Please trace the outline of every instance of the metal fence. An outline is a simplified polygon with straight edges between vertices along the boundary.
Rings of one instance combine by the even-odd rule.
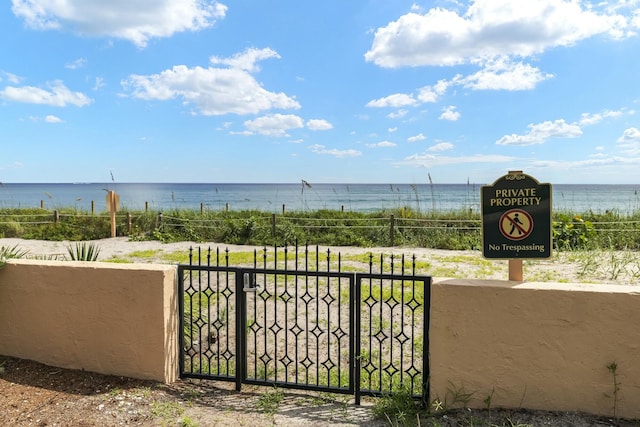
[[[358,404],[362,395],[380,395],[408,389],[413,396],[426,402],[428,395],[428,333],[431,277],[415,275],[415,258],[386,261],[382,255],[378,261],[369,254],[369,272],[351,272],[349,261],[340,254],[313,252],[307,246],[255,251],[253,259],[236,266],[231,265],[232,254],[199,250],[191,253],[189,265],[179,265],[180,343],[180,377],[235,381],[237,391],[245,384],[265,385],[348,394],[353,394]]]

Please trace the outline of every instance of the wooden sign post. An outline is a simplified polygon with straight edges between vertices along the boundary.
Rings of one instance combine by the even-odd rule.
[[[116,212],[120,210],[120,204],[119,195],[113,191],[109,190],[106,197],[106,207],[110,214],[111,232],[111,237],[116,237]]]

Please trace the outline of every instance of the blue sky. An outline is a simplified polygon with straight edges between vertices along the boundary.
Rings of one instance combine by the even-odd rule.
[[[204,0],[11,0],[0,7],[0,182],[231,182],[418,183],[490,183],[511,170],[521,170],[546,183],[640,183],[640,15],[640,0],[624,0],[599,2],[548,0],[405,1],[401,0],[327,0],[320,2],[293,0],[234,0],[219,2]]]

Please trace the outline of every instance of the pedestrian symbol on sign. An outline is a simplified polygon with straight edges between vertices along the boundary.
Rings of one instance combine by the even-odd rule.
[[[499,226],[501,234],[508,239],[513,240],[520,240],[524,239],[530,235],[533,229],[533,219],[529,213],[521,209],[513,209],[504,213],[501,217],[499,222]]]

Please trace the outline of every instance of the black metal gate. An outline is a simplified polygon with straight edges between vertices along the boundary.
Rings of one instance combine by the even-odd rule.
[[[180,377],[235,381],[237,391],[244,384],[266,385],[349,394],[359,403],[361,395],[379,395],[396,391],[400,387],[410,390],[414,397],[428,401],[428,335],[431,277],[415,275],[415,260],[407,267],[402,256],[398,274],[394,256],[387,260],[381,254],[379,265],[370,254],[367,273],[344,272],[352,261],[326,251],[326,258],[321,257],[317,247],[313,254],[306,246],[303,255],[296,246],[293,254],[288,248],[254,251],[251,261],[246,255],[206,251],[190,252],[190,264],[178,266],[180,329]]]

